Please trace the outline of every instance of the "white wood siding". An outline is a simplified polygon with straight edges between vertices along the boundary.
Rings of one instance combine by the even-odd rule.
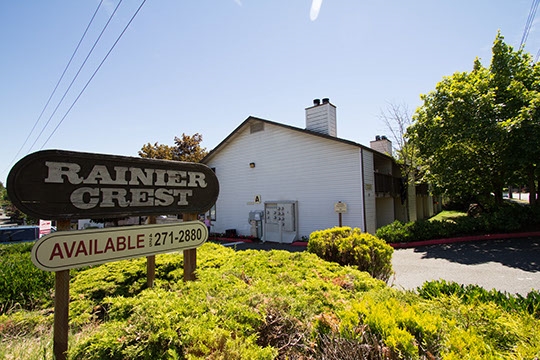
[[[360,149],[355,146],[265,123],[264,130],[251,134],[249,125],[242,129],[207,162],[208,166],[216,169],[216,174],[220,183],[220,192],[216,205],[216,218],[212,231],[222,233],[229,229],[235,229],[240,235],[250,235],[248,216],[250,211],[264,209],[264,202],[284,200],[298,201],[298,215],[299,237],[308,237],[312,231],[338,226],[338,216],[334,211],[334,204],[339,201],[347,203],[348,212],[342,216],[343,225],[364,228],[363,219],[362,187]],[[261,197],[261,204],[255,204],[254,200],[257,195]],[[255,167],[251,169],[249,163],[255,163]]]

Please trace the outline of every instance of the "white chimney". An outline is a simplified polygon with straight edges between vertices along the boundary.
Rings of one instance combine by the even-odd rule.
[[[386,136],[381,136],[377,135],[375,140],[374,141],[370,141],[370,148],[374,150],[383,153],[387,155],[392,156],[393,151],[392,146],[392,141],[388,140]]]
[[[320,99],[313,99],[313,106],[305,109],[306,113],[306,130],[317,132],[335,137],[337,137],[336,112],[336,107],[332,104],[330,102],[328,98],[322,98],[322,104]]]

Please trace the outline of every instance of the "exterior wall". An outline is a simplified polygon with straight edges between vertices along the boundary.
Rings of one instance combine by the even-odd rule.
[[[416,212],[417,220],[420,220],[424,218],[424,201],[423,196],[416,196]]]
[[[402,205],[401,198],[402,197],[398,197],[394,198],[394,209],[395,219],[392,220],[398,220],[404,222],[408,222],[407,215],[407,208],[406,203]]]
[[[376,199],[377,220],[376,224],[377,228],[387,225],[393,222],[395,218],[394,213],[394,197],[380,197]]]
[[[367,232],[374,234],[377,228],[376,217],[376,198],[375,189],[374,162],[373,152],[363,150],[361,151],[362,157],[364,184],[364,194],[365,214],[366,225],[361,229]]]
[[[434,211],[433,200],[432,196],[424,195],[419,195],[416,197],[416,201],[417,215],[418,219],[425,219],[431,217],[435,214]]]
[[[250,131],[250,123],[241,129],[206,162],[209,167],[214,168],[220,183],[220,192],[216,205],[216,218],[213,222],[212,232],[224,233],[227,229],[235,229],[239,235],[250,235],[249,211],[264,210],[264,202],[290,200],[298,202],[298,219],[299,237],[308,237],[312,231],[338,226],[338,216],[334,211],[334,203],[341,201],[347,204],[348,212],[342,215],[343,226],[364,228],[360,151],[358,147],[273,125],[264,122],[264,129],[254,132]],[[256,203],[255,197],[260,197],[260,203]],[[250,163],[254,163],[254,167],[250,167]]]

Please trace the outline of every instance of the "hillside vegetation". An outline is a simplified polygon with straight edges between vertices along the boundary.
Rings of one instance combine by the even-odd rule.
[[[531,359],[540,356],[540,321],[537,307],[505,306],[489,297],[465,297],[450,286],[431,286],[424,288],[422,294],[398,291],[352,266],[345,266],[323,260],[310,252],[262,251],[237,251],[209,242],[198,249],[197,282],[183,282],[183,258],[180,253],[156,256],[156,280],[154,289],[146,289],[145,258],[111,263],[72,272],[71,286],[69,359],[384,359],[453,359],[516,358]],[[48,301],[33,301],[27,297],[28,303],[4,305],[0,319],[0,359],[52,359],[52,312]],[[3,265],[10,255],[5,250],[2,254]],[[29,253],[19,254],[18,262]],[[0,276],[6,269],[0,265]]]

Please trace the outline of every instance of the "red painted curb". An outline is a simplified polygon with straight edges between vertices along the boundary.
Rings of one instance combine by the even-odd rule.
[[[389,245],[395,248],[408,248],[420,246],[427,246],[432,245],[465,242],[508,239],[517,238],[536,237],[540,237],[540,232],[524,232],[522,233],[500,234],[491,234],[471,236],[460,237],[454,238],[438,239],[405,243],[390,243]]]
[[[231,238],[213,237],[209,237],[208,241],[209,240],[215,241],[230,242],[236,242],[253,243],[254,241],[250,239],[240,238]],[[308,242],[298,241],[291,243],[287,243],[287,245],[296,246],[307,246]]]
[[[534,232],[512,233],[492,234],[469,236],[450,238],[419,241],[404,243],[389,243],[389,245],[396,249],[417,247],[420,246],[424,246],[444,244],[479,241],[511,239],[516,238],[540,237],[540,231]],[[209,240],[228,242],[238,242],[253,243],[254,241],[250,239],[240,238],[209,238]],[[299,241],[287,244],[293,246],[307,246],[308,242]]]

